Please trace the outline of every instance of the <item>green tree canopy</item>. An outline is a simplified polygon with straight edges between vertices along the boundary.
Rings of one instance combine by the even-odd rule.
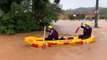
[[[59,12],[60,14],[61,9],[58,4],[60,2],[56,1],[54,3],[50,3],[49,0],[0,0],[0,8],[6,13],[0,17],[0,33],[12,34],[22,32],[28,32],[32,31],[39,30],[43,29],[43,26],[46,25],[50,24],[52,21],[56,21],[58,18]]]
[[[16,4],[21,4],[19,3],[23,0],[0,0],[0,9],[2,9],[6,14],[11,8],[11,4],[14,2],[18,3]]]

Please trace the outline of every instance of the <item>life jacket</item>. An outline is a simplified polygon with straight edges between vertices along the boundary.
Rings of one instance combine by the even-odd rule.
[[[58,32],[54,29],[53,29],[50,31],[49,38],[58,39],[59,35],[58,37]]]
[[[84,36],[91,36],[92,28],[89,26],[85,27],[84,28],[84,32],[83,30]]]

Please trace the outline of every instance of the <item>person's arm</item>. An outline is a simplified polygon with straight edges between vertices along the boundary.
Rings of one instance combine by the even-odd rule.
[[[50,32],[50,34],[51,36],[54,32],[52,29]]]
[[[85,28],[82,24],[81,28]]]
[[[83,25],[83,23],[81,23],[81,28],[85,28]]]
[[[46,29],[46,32],[50,32],[50,30]]]

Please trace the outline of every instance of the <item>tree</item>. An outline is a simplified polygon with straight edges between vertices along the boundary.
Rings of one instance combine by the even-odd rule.
[[[56,5],[61,1],[59,0],[55,0],[54,3],[56,4],[52,4],[48,1],[50,0],[32,0],[33,3],[32,8],[32,9],[34,13],[35,18],[37,21],[41,21],[42,19],[42,22],[46,23],[47,25],[47,23],[53,21],[51,20],[56,20],[57,14],[58,16],[58,11],[59,9],[61,12],[61,9]],[[54,16],[53,17],[53,15],[54,15]],[[46,20],[47,20],[47,21],[46,22]],[[57,10],[57,9],[58,9],[58,10]]]
[[[0,3],[0,8],[6,13],[0,17],[0,33],[11,34],[23,32],[28,32],[32,31],[39,30],[43,29],[43,25],[41,28],[40,21],[41,19],[41,23],[42,21],[44,25],[46,25],[50,24],[50,22],[54,21],[52,20],[57,20],[59,13],[61,10],[61,8],[57,5],[58,1],[56,4],[52,4],[48,1],[50,0],[3,0],[3,1],[1,0]]]
[[[54,3],[58,4],[60,1],[61,0],[54,0]]]
[[[11,4],[14,2],[18,3],[16,4],[21,4],[19,3],[23,0],[0,0],[0,9],[2,9],[6,14],[11,8]]]

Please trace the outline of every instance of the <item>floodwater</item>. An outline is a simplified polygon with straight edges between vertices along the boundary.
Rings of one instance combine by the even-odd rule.
[[[45,49],[32,47],[25,44],[27,43],[24,42],[24,38],[27,36],[33,35],[34,36],[39,36],[37,37],[43,36],[43,32],[40,31],[40,32],[23,33],[22,33],[14,35],[6,35],[0,34],[0,60],[107,60],[107,22],[103,21],[105,20],[100,20],[99,23],[99,28],[95,28],[93,27],[94,25],[94,21],[89,21],[87,22],[91,22],[90,23],[93,28],[93,34],[95,35],[96,39],[96,41],[94,43],[90,44],[86,44],[79,46],[66,46],[46,47]],[[73,35],[71,36],[75,35],[82,34],[82,29],[78,29],[80,30],[76,33],[74,33],[77,28],[81,25],[81,22],[85,23],[86,22],[88,21],[77,21],[64,20],[60,20],[55,23],[53,23],[54,26],[58,31],[60,35]]]

